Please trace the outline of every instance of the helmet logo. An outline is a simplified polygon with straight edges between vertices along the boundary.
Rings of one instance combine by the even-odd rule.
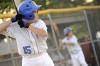
[[[32,17],[32,15],[29,15],[29,17]]]
[[[31,1],[28,2],[31,3]]]
[[[26,7],[29,7],[29,5],[26,5]]]

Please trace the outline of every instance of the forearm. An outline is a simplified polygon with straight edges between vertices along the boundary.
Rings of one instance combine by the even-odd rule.
[[[68,41],[65,43],[68,45],[74,46],[76,44],[74,42]]]
[[[4,22],[0,24],[0,33],[4,32],[7,27],[12,23],[10,19],[9,21]]]
[[[47,36],[47,35],[46,31],[38,28],[31,25],[27,28],[36,34],[37,35],[43,37]]]
[[[62,49],[63,48],[62,43],[59,43],[59,49]]]
[[[63,45],[62,41],[63,40],[59,39],[59,49],[62,49],[63,48],[62,44]]]

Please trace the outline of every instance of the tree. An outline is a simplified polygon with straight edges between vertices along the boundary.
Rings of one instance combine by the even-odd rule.
[[[3,13],[4,11],[8,11],[12,8],[14,8],[13,3],[12,5],[12,0],[0,0],[0,13]]]
[[[43,8],[40,9],[47,9],[46,1],[47,2],[46,0],[34,0],[37,4],[42,5]]]
[[[94,3],[96,5],[100,5],[100,0],[94,0],[93,4]]]
[[[72,7],[83,6],[87,5],[86,3],[85,5],[85,0],[34,0],[36,3],[42,5],[42,9],[41,7],[40,10],[48,9],[52,8],[50,9],[57,8],[68,8]],[[4,9],[6,11],[8,11],[12,8],[14,8],[14,6],[12,0],[0,0],[0,10],[1,8],[0,13],[3,13]],[[100,3],[99,0],[96,0],[96,2]],[[91,4],[87,4],[89,5],[91,5]],[[15,0],[17,1],[19,0]],[[23,1],[25,0],[21,0]]]

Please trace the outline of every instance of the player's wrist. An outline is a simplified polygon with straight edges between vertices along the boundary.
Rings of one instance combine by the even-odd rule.
[[[11,24],[12,22],[13,21],[9,20],[5,22],[8,24]]]

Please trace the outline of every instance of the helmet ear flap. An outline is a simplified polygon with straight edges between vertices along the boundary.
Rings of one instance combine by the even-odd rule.
[[[35,16],[34,14],[31,14],[30,13],[29,18],[33,18],[34,20]]]
[[[32,13],[28,13],[30,14],[24,14],[24,19],[29,20],[31,20],[35,18],[35,15]]]

